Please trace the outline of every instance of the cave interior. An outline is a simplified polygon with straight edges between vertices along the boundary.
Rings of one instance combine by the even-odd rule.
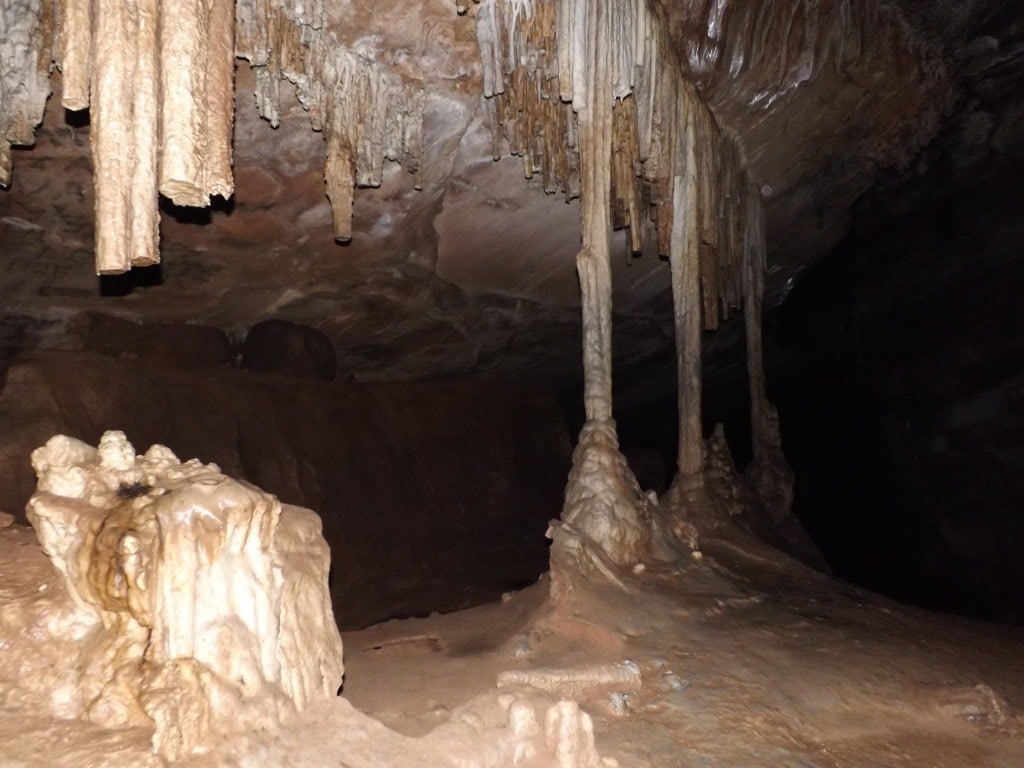
[[[21,661],[0,664],[0,763],[14,765],[343,765],[1017,766],[1024,742],[1024,428],[1024,7],[1010,0],[475,0],[366,3],[355,0],[0,0],[0,544],[0,650]],[[55,487],[32,453],[56,434],[128,454],[111,429],[143,448],[162,445],[276,499],[289,536],[316,538],[296,507],[316,512],[329,552],[327,623],[308,644],[322,669],[333,668],[334,621],[346,646],[342,698],[317,704],[297,682],[252,719],[245,743],[214,740],[217,704],[208,723],[176,699],[136,719],[66,703],[53,675],[25,684],[57,654],[28,648],[32,591],[61,588],[39,551],[58,561],[40,526]],[[121,504],[152,489],[118,464],[118,479]],[[31,743],[61,733],[68,741],[33,757]],[[295,572],[316,583],[319,553]],[[302,667],[289,644],[272,651]],[[506,731],[524,745],[505,755]]]

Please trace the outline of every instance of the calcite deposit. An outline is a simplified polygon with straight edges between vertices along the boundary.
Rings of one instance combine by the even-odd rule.
[[[232,732],[271,727],[289,714],[336,693],[343,677],[342,646],[333,618],[326,580],[330,556],[315,513],[281,505],[275,497],[221,475],[217,467],[194,460],[181,464],[168,448],[156,444],[139,456],[121,432],[108,431],[97,448],[59,434],[33,453],[32,462],[40,482],[29,504],[28,515],[43,548],[62,577],[77,610],[53,619],[78,640],[76,669],[53,696],[57,717],[83,717],[108,728],[154,725],[153,748],[159,755],[176,760],[209,748]]]

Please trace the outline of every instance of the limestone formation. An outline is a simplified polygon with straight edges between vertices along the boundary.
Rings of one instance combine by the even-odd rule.
[[[569,484],[563,518],[597,542],[612,561],[622,565],[642,560],[651,536],[651,519],[625,461],[616,460],[617,444],[612,416],[610,232],[629,226],[633,251],[641,251],[647,231],[652,228],[658,250],[671,259],[678,380],[679,441],[677,483],[690,490],[704,486],[701,411],[701,335],[745,302],[750,332],[751,386],[759,389],[752,416],[762,424],[768,404],[764,395],[760,340],[760,296],[763,289],[764,223],[759,192],[749,180],[740,146],[725,134],[692,82],[680,76],[681,63],[668,40],[664,19],[644,2],[511,2],[484,0],[479,10],[477,28],[483,60],[485,97],[490,97],[493,135],[504,134],[514,154],[522,155],[527,176],[544,173],[545,189],[581,197],[582,247],[577,258],[583,313],[584,400],[587,418]],[[588,472],[597,432],[605,433],[602,451],[609,454],[600,479]]]
[[[341,642],[334,622],[326,582],[329,554],[317,516],[308,510],[280,505],[275,497],[221,475],[217,467],[193,460],[181,464],[169,449],[156,444],[140,457],[121,432],[105,432],[97,449],[67,436],[55,436],[31,456],[40,483],[27,511],[44,551],[59,571],[80,614],[78,674],[63,698],[60,716],[85,717],[102,726],[154,725],[153,750],[171,761],[211,748],[217,740],[240,730],[271,727],[291,713],[335,694],[343,675]]]
[[[14,0],[0,4],[0,187],[8,187],[11,183],[13,169],[12,146],[31,146],[34,142],[34,130],[42,120],[46,99],[49,94],[48,73],[54,21],[52,4],[43,0]]]
[[[351,238],[353,187],[378,187],[382,181],[385,160],[399,162],[418,177],[422,160],[424,94],[421,87],[380,62],[374,61],[341,45],[328,27],[325,3],[280,3],[269,0],[241,0],[236,5],[236,55],[249,61],[257,77],[256,105],[261,115],[276,127],[280,123],[281,81],[292,82],[297,88],[299,101],[309,113],[312,129],[324,132],[327,141],[326,188],[331,203],[336,240],[346,241]]]

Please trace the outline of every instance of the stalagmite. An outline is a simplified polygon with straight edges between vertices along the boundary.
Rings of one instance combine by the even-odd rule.
[[[223,476],[215,465],[178,461],[170,450],[157,444],[139,457],[121,432],[106,432],[96,448],[66,436],[55,436],[31,455],[39,486],[27,509],[41,546],[61,575],[78,609],[77,615],[52,618],[78,636],[77,657],[67,661],[72,679],[53,701],[58,717],[85,717],[105,727],[154,726],[153,750],[167,760],[180,760],[234,734],[273,727],[287,714],[334,696],[343,674],[341,641],[334,622],[327,585],[329,550],[320,533],[320,520],[312,511],[281,505],[275,497]]]

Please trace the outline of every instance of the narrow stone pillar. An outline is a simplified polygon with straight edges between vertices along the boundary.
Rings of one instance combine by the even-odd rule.
[[[675,164],[672,189],[672,217],[669,253],[671,269],[678,376],[678,484],[685,489],[703,485],[703,443],[701,409],[701,338],[702,332],[700,278],[699,192],[696,111],[688,98],[676,99],[676,132]]]
[[[587,418],[574,454],[562,519],[602,549],[609,560],[621,566],[639,561],[650,546],[651,528],[646,502],[636,480],[619,451],[615,425],[612,416],[612,355],[611,332],[612,292],[610,262],[610,201],[614,95],[611,73],[612,26],[610,0],[593,0],[575,7],[575,14],[585,14],[585,36],[576,41],[583,44],[572,53],[584,61],[582,80],[573,79],[573,102],[578,114],[581,181],[581,211],[582,247],[576,259],[581,288],[585,412]]]
[[[767,399],[763,358],[762,328],[763,284],[765,249],[763,217],[763,204],[758,190],[752,185],[747,192],[747,214],[742,277],[749,391],[750,391],[752,444],[754,459],[763,458],[769,450],[771,440],[768,431],[768,412],[771,407]]]
[[[766,391],[762,333],[762,319],[766,246],[763,205],[759,190],[753,184],[747,190],[743,273],[743,286],[748,372],[751,406],[751,425],[753,460],[746,473],[765,507],[775,523],[781,522],[792,510],[794,476],[783,453],[777,411],[768,399]]]

